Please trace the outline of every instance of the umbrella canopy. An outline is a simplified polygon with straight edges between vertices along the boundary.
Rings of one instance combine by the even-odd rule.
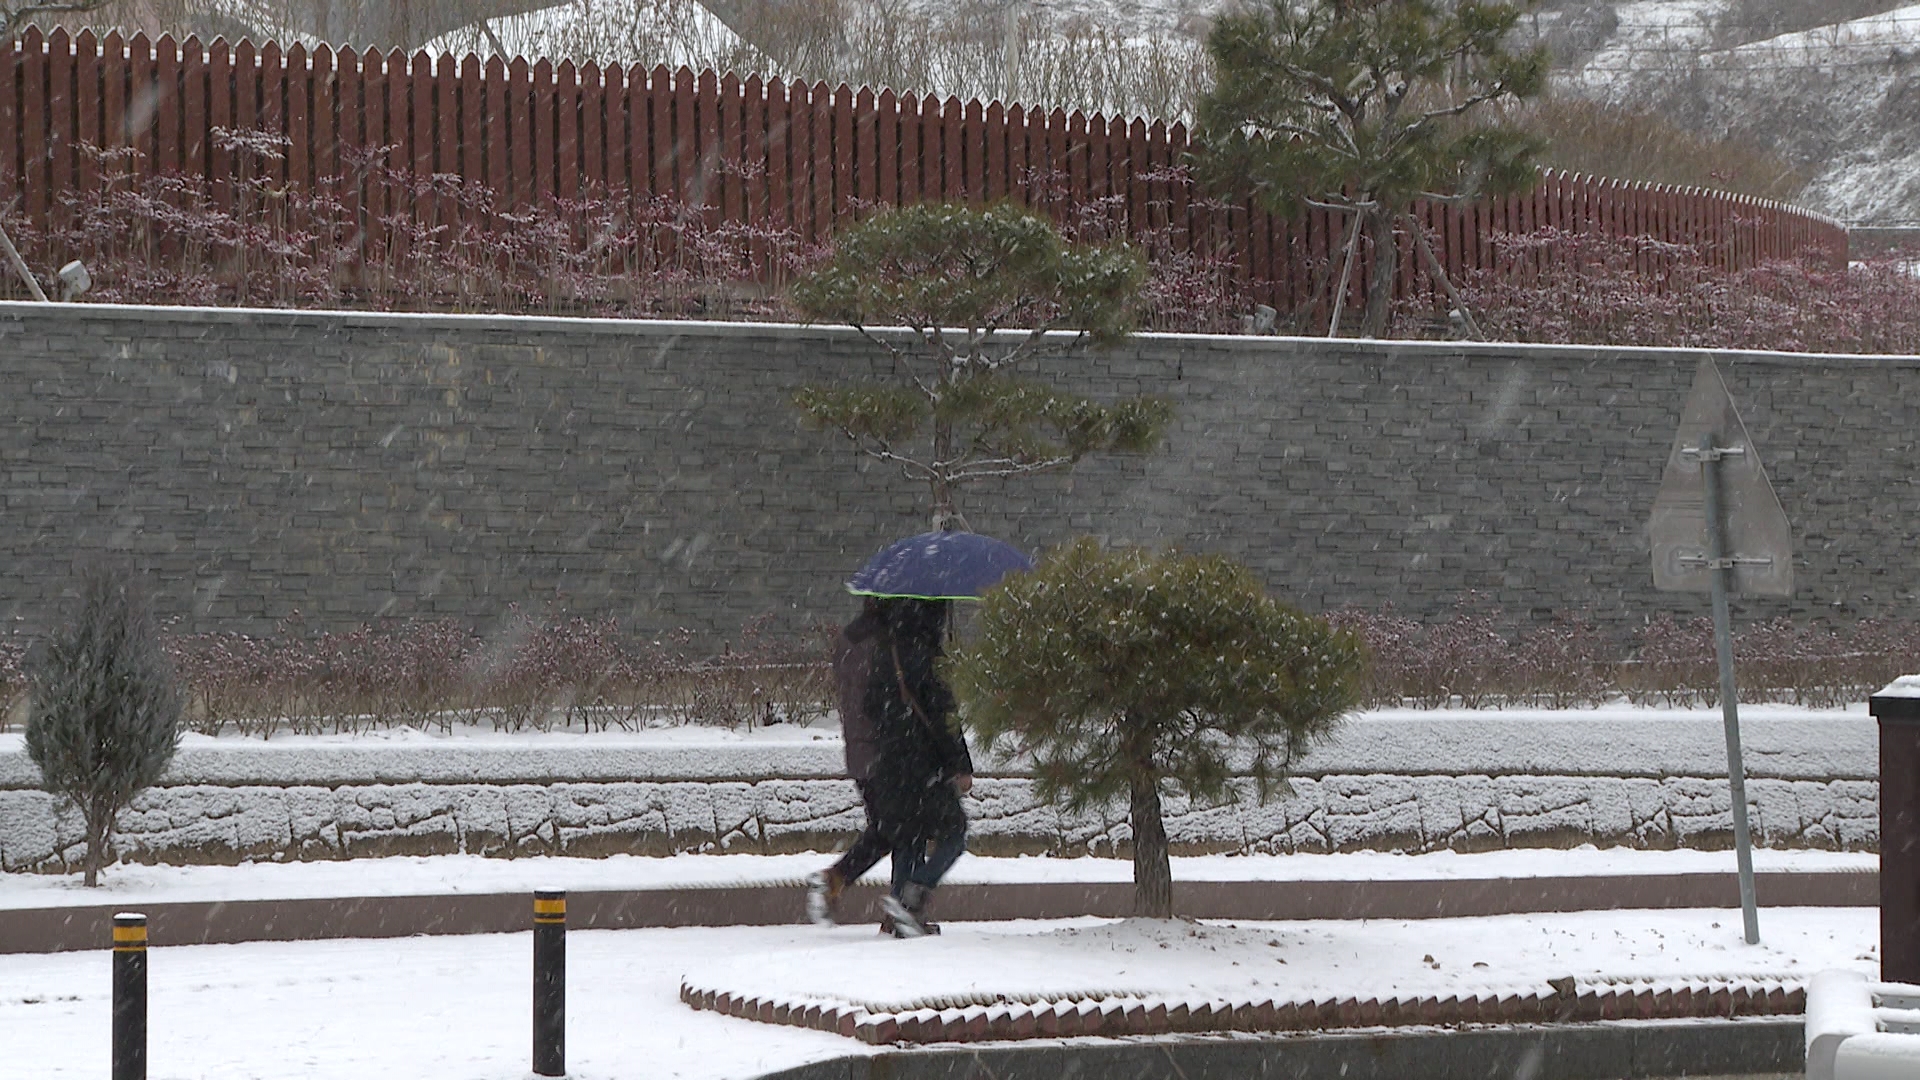
[[[875,555],[846,583],[850,593],[864,596],[942,600],[976,599],[1008,573],[1033,569],[1033,560],[1010,544],[987,536],[963,531],[934,531],[899,540]]]

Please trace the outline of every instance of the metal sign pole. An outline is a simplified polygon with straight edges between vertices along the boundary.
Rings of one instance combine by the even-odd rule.
[[[1745,452],[1741,448],[1717,449],[1712,432],[1702,437],[1696,453],[1702,469],[1715,640],[1730,783],[1730,791],[1745,938],[1747,944],[1758,944],[1759,938],[1752,859],[1738,721],[1738,704],[1734,673],[1730,626],[1729,587],[1734,563],[1726,551],[1718,466],[1723,456]]]

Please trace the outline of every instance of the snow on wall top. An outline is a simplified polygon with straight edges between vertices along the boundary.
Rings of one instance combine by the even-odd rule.
[[[1920,697],[1920,675],[1904,675],[1898,677],[1872,696],[1877,697],[1889,697],[1912,698]]]
[[[628,734],[430,735],[409,731],[377,737],[282,737],[267,741],[189,736],[161,785],[348,785],[382,783],[542,783],[552,781],[684,780],[689,781],[833,777],[843,773],[843,755],[836,725],[748,730],[684,727]],[[1389,710],[1358,714],[1295,767],[1296,775],[1477,775],[1724,776],[1726,749],[1718,710],[1661,710],[1618,707],[1576,710]],[[1786,779],[1872,779],[1878,777],[1877,723],[1860,708],[1814,711],[1781,706],[1746,706],[1740,721],[1747,776]],[[35,789],[39,779],[17,733],[0,733],[0,789]],[[1018,763],[978,757],[982,776],[1021,775]]]

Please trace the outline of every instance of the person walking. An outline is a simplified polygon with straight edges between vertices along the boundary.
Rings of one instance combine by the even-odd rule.
[[[878,628],[864,702],[874,741],[874,758],[866,789],[875,830],[893,853],[890,894],[881,902],[888,927],[896,937],[919,937],[931,932],[924,915],[929,897],[964,850],[967,821],[960,799],[972,786],[973,763],[964,739],[953,724],[954,697],[936,670],[943,648],[949,601],[885,597],[876,603]]]
[[[833,660],[847,771],[859,789],[867,819],[865,829],[836,863],[808,877],[807,912],[816,925],[833,925],[844,889],[891,852],[893,859],[891,888],[883,906],[883,930],[904,938],[939,932],[923,915],[927,899],[964,849],[966,819],[958,798],[972,787],[972,762],[963,737],[952,726],[953,697],[934,669],[945,648],[946,601],[868,597],[861,612],[837,637]]]
[[[874,555],[845,583],[849,592],[872,600],[862,617],[872,619],[864,694],[857,710],[843,696],[842,719],[858,714],[860,727],[848,736],[849,773],[858,779],[863,751],[856,743],[870,734],[872,754],[860,785],[870,824],[840,863],[810,880],[808,906],[830,916],[833,902],[885,844],[893,859],[891,888],[883,903],[883,931],[910,938],[939,930],[924,917],[928,899],[965,848],[967,821],[960,799],[972,788],[973,766],[967,745],[954,724],[955,698],[937,672],[954,599],[977,599],[1007,574],[1033,569],[1032,559],[1004,541],[949,527],[897,540]],[[849,626],[837,673],[854,670],[856,638],[869,628]]]
[[[866,816],[865,826],[853,844],[834,865],[808,876],[806,901],[808,918],[817,925],[833,925],[837,920],[838,904],[846,888],[893,850],[879,830],[873,811],[875,800],[870,786],[876,753],[874,729],[867,713],[865,701],[876,641],[882,630],[879,599],[866,597],[861,612],[837,634],[832,659],[836,696],[841,722],[847,775],[858,789]]]

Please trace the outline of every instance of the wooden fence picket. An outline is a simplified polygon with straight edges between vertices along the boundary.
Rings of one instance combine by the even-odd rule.
[[[76,192],[97,188],[100,181],[98,151],[107,147],[100,130],[100,107],[103,85],[99,53],[100,44],[91,29],[85,29],[76,38],[73,70],[76,156],[74,175]]]
[[[900,178],[902,166],[903,144],[901,113],[904,106],[899,96],[890,88],[882,91],[876,98],[874,115],[875,199],[881,205],[890,207],[901,205]]]

